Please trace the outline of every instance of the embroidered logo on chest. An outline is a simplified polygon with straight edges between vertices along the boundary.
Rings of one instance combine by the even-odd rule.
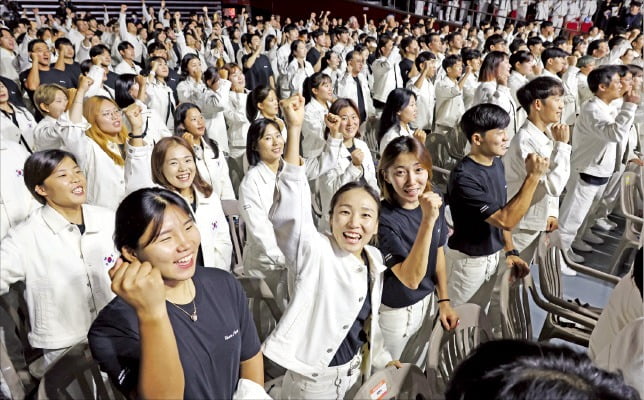
[[[19,177],[23,177],[23,169],[17,169],[16,172],[16,176]]]
[[[103,260],[106,267],[111,267],[116,261],[115,255],[111,254],[108,256],[104,257],[104,259]]]

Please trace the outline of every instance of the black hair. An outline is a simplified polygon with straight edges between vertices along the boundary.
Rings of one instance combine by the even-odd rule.
[[[201,114],[201,109],[196,104],[185,102],[181,103],[176,107],[174,115],[174,136],[182,136],[186,131],[184,127],[184,121],[186,118],[188,111],[192,109],[197,109]],[[202,138],[212,149],[214,154],[214,159],[217,159],[219,156],[219,147],[216,141],[209,136],[206,131]]]
[[[305,103],[308,104],[314,96],[312,90],[318,87],[325,82],[332,83],[331,78],[326,74],[321,72],[317,72],[312,75],[306,78],[303,84],[303,95],[305,99]]]
[[[599,91],[599,84],[610,85],[612,79],[615,74],[619,75],[620,69],[615,65],[604,65],[594,69],[588,75],[587,80],[590,91],[595,94]]]
[[[468,47],[464,47],[461,51],[461,55],[463,63],[466,64],[468,60],[469,61],[474,59],[481,58],[481,53],[479,50],[470,48]]]
[[[116,210],[114,233],[113,237],[116,248],[120,251],[124,248],[135,250],[139,248],[139,241],[150,225],[152,234],[146,243],[143,243],[141,247],[145,247],[157,238],[161,230],[165,213],[169,206],[175,206],[182,210],[188,218],[194,220],[190,207],[182,196],[167,189],[156,187],[138,189],[125,197]]]
[[[377,52],[381,57],[382,55],[381,49],[385,47],[389,42],[393,41],[392,37],[387,34],[384,34],[379,37],[377,47]]]
[[[93,65],[91,59],[85,59],[79,63],[80,70],[82,75],[87,75]]]
[[[396,88],[389,93],[384,107],[382,113],[377,133],[377,138],[379,142],[382,139],[389,129],[399,123],[400,120],[398,114],[401,110],[407,107],[412,97],[416,98],[414,92],[408,89]]]
[[[541,44],[543,45],[543,40],[538,36],[532,36],[527,39],[527,44],[528,48],[529,48],[536,45]]]
[[[93,45],[90,49],[89,54],[90,59],[101,55],[106,51],[110,51],[108,47],[103,44],[99,44],[94,46]]]
[[[555,47],[549,47],[551,48],[546,48],[541,54],[541,60],[544,66],[546,65],[548,60],[555,58],[566,58],[569,54],[565,51],[559,48]]]
[[[132,74],[122,74],[116,77],[115,84],[115,101],[119,108],[123,109],[127,107],[135,102],[135,98],[128,92],[136,82],[136,75]]]
[[[510,116],[504,109],[497,105],[487,103],[483,103],[472,107],[464,113],[460,121],[460,127],[463,132],[470,143],[472,136],[476,133],[483,135],[489,130],[498,129],[506,129],[510,122]]]
[[[117,49],[120,52],[125,50],[130,47],[134,47],[133,46],[130,42],[126,41],[122,41],[118,44]]]
[[[24,183],[29,191],[40,204],[46,204],[46,198],[36,192],[36,186],[42,185],[47,178],[53,173],[56,168],[66,157],[72,159],[77,164],[76,157],[71,153],[63,150],[55,149],[41,151],[35,152],[28,157],[24,164],[23,170],[24,178]]]
[[[543,100],[554,95],[562,96],[564,93],[564,88],[562,83],[556,79],[551,77],[537,77],[518,89],[516,96],[522,108],[529,114],[531,104],[537,100]]]
[[[204,71],[203,76],[203,80],[204,84],[209,87],[213,84],[220,80],[220,76],[217,68],[213,66],[210,66]]]
[[[44,44],[48,47],[45,41],[41,39],[32,39],[28,44],[27,49],[29,53],[33,52],[33,48],[35,45],[40,43]]]
[[[509,47],[510,53],[512,54],[519,50],[520,47],[524,45],[526,45],[527,47],[526,41],[520,38],[515,38],[511,43]]]
[[[313,41],[314,41],[318,38],[325,35],[325,33],[323,30],[319,29],[310,33],[310,36]]]
[[[501,34],[493,34],[487,38],[484,44],[484,51],[490,51],[491,46],[494,46],[501,43],[505,43],[505,40]]]
[[[289,65],[290,63],[294,58],[295,57],[294,54],[297,50],[297,47],[300,43],[305,44],[305,43],[303,40],[297,39],[293,41],[292,41],[290,45],[290,53],[288,57],[288,61]]]
[[[511,65],[511,70],[516,70],[516,64],[519,63],[524,63],[532,60],[533,59],[533,55],[528,51],[523,50],[525,51],[518,51],[512,54],[510,57],[509,61]]]
[[[415,64],[418,70],[422,69],[422,64],[427,61],[430,60],[436,60],[437,58],[434,54],[428,51],[424,51],[420,53],[419,54],[415,60]]]
[[[163,43],[162,43],[158,41],[152,41],[147,47],[148,54],[153,54],[155,51],[160,50],[167,50]]]
[[[254,89],[249,93],[247,97],[246,108],[246,114],[248,121],[252,121],[251,122],[257,118],[259,111],[257,104],[261,103],[269,96],[270,92],[274,90],[269,86],[260,85]]]
[[[187,79],[188,75],[188,66],[189,62],[195,59],[199,60],[199,56],[190,52],[183,57],[180,64],[181,74],[180,81]]]
[[[557,36],[552,42],[553,47],[560,48],[560,46],[561,46],[567,43],[567,39],[561,36]]]
[[[400,49],[406,52],[407,47],[415,40],[417,39],[412,36],[407,36],[403,38],[400,43],[399,46]]]
[[[597,39],[592,41],[588,44],[587,51],[587,55],[591,55],[592,56],[594,51],[598,49],[601,43],[604,43],[608,42],[604,39]]]
[[[258,164],[261,160],[257,147],[259,140],[263,137],[267,127],[272,126],[279,132],[281,131],[278,123],[272,120],[264,118],[253,119],[247,132],[246,155],[249,165],[254,166]]]
[[[485,57],[481,65],[479,72],[478,82],[487,82],[496,79],[497,71],[501,63],[508,59],[508,54],[504,52],[498,51],[490,51]]]
[[[51,28],[46,26],[39,28],[36,33],[36,37],[42,39],[47,30],[48,31],[51,33]]]
[[[452,67],[460,61],[462,61],[462,59],[460,55],[450,54],[452,55],[447,55],[444,59],[442,63],[442,67],[446,72],[448,68]]]
[[[293,24],[289,24],[285,26],[283,30],[284,33],[289,33],[294,30],[298,30],[297,26]]]

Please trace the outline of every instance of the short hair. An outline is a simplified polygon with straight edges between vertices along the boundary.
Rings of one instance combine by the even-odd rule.
[[[590,91],[595,94],[599,91],[599,84],[610,85],[612,79],[615,74],[619,75],[620,69],[615,65],[604,65],[595,69],[588,74],[587,80]]]
[[[510,122],[510,116],[504,109],[497,105],[487,103],[483,103],[472,107],[464,113],[460,121],[460,127],[463,132],[470,143],[472,137],[475,133],[479,133],[482,135],[489,130],[498,129],[506,129]]]
[[[333,103],[329,109],[329,113],[339,115],[341,110],[348,107],[352,108],[355,113],[360,117],[360,113],[358,107],[352,99],[346,98],[337,98]],[[324,134],[324,138],[327,139],[330,133],[330,129],[327,127],[325,127]],[[356,138],[360,138],[360,132],[359,129],[355,136]]]
[[[600,44],[608,42],[604,39],[597,39],[592,41],[588,44],[587,51],[587,55],[592,55],[596,49],[597,50],[599,48]]]
[[[552,41],[553,48],[554,47],[559,47],[567,43],[567,39],[563,37],[559,36]]]
[[[518,51],[514,53],[510,56],[509,61],[511,65],[511,70],[516,70],[515,64],[520,63],[524,63],[533,60],[533,55],[528,51],[522,50],[524,51]]]
[[[501,43],[505,43],[505,40],[501,34],[493,34],[486,39],[484,46],[484,51],[490,51],[491,47]]]
[[[41,39],[32,39],[28,44],[27,49],[29,53],[33,52],[33,48],[35,45],[40,43],[44,44],[48,47],[45,41]]]
[[[252,121],[248,130],[246,148],[246,156],[250,166],[256,166],[261,160],[257,147],[258,142],[263,137],[268,126],[273,126],[280,133],[280,128],[276,121],[264,118],[259,118]]]
[[[413,41],[416,41],[416,38],[412,36],[405,36],[401,41],[399,45],[399,48],[406,52],[406,49],[410,46]]]
[[[544,50],[541,54],[541,60],[545,67],[545,64],[546,66],[548,60],[555,58],[564,58],[568,57],[569,54],[563,50],[560,49],[555,47],[551,47]]]
[[[516,52],[521,46],[526,45],[527,47],[527,45],[526,41],[520,38],[514,38],[509,47],[509,49],[512,54]]]
[[[462,60],[461,56],[459,55],[453,54],[445,57],[442,63],[442,67],[446,72],[448,68],[452,67],[457,63]]]
[[[117,49],[120,52],[125,50],[130,47],[134,47],[130,42],[126,41],[122,41],[118,44]]]
[[[621,36],[614,36],[608,40],[608,45],[610,50],[612,50],[616,47],[627,41],[628,40]]]
[[[587,66],[590,64],[595,62],[595,58],[589,55],[584,55],[577,60],[577,68],[582,68]]]
[[[348,52],[345,57],[345,60],[348,64],[348,62],[352,61],[355,55],[361,55],[360,51],[352,50]]]
[[[23,170],[24,176],[24,183],[29,191],[40,204],[46,204],[46,198],[36,192],[36,186],[42,185],[47,178],[51,175],[58,165],[62,162],[64,158],[69,158],[77,163],[75,156],[71,153],[63,150],[55,149],[39,151],[30,155],[25,162]]]
[[[528,48],[533,47],[531,46],[539,45],[539,44],[543,45],[543,40],[538,36],[533,36],[528,38],[527,43]]]
[[[427,51],[423,51],[416,57],[415,62],[416,67],[420,70],[422,66],[423,63],[429,60],[435,60],[438,58],[431,52]]]
[[[387,34],[384,34],[379,37],[377,47],[377,51],[380,55],[381,53],[381,49],[385,47],[389,42],[393,41],[392,37]]]
[[[323,30],[319,29],[310,33],[310,36],[313,41],[314,41],[318,38],[325,35],[325,33]]]
[[[293,24],[289,24],[285,26],[283,32],[285,33],[289,33],[295,30],[299,32],[297,26]]]
[[[530,112],[530,107],[535,100],[543,100],[554,95],[562,96],[564,93],[564,88],[562,83],[557,79],[550,77],[537,77],[518,89],[516,96],[522,108],[528,113]]]
[[[476,49],[468,48],[470,47],[466,47],[461,50],[461,54],[462,60],[464,64],[471,60],[481,58],[482,55],[480,51]]]
[[[162,43],[158,41],[152,41],[147,47],[148,54],[153,54],[155,51],[160,50],[167,50],[163,43]]]
[[[106,45],[102,44],[98,44],[96,45],[91,47],[89,53],[89,55],[90,59],[101,55],[106,51],[110,52],[109,48]]]
[[[47,112],[43,110],[39,105],[42,104],[49,105],[54,102],[56,93],[60,91],[65,94],[66,97],[69,98],[66,88],[58,84],[43,84],[38,87],[35,91],[33,97],[33,101],[35,106],[40,113],[47,116]]]
[[[552,27],[554,26],[553,22],[549,21],[542,21],[540,26],[540,30],[541,29]]]

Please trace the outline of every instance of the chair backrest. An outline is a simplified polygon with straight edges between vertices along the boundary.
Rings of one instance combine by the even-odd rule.
[[[9,390],[10,398],[14,400],[23,400],[25,397],[25,388],[15,369],[6,349],[3,330],[0,326],[0,373],[2,378],[1,381],[6,384]]]
[[[28,366],[42,356],[42,350],[34,348],[29,344],[28,335],[31,330],[29,316],[29,311],[24,296],[25,287],[24,282],[18,282],[10,286],[10,291],[4,295],[0,297],[0,312],[4,312],[7,316],[7,322],[13,325],[5,327],[5,335],[10,335],[14,334],[20,340],[22,347],[21,351],[24,356],[24,360]]]
[[[377,163],[380,158],[379,148],[379,144],[377,138],[377,132],[379,123],[379,119],[373,116],[368,118],[366,122],[363,125],[364,132],[363,133],[363,138],[372,154],[372,159],[377,166]]]
[[[533,340],[531,320],[527,285],[524,284],[524,279],[515,279],[511,280],[513,269],[506,269],[502,277],[500,285],[500,308],[502,323],[502,330],[503,338],[512,339],[516,339]]]
[[[277,303],[272,292],[264,280],[258,277],[244,276],[240,276],[238,279],[244,289],[249,302],[249,306],[252,313],[256,328],[261,341],[265,340],[281,318],[282,312]]]
[[[637,208],[642,206],[642,189],[640,186],[640,179],[638,179],[637,172],[631,171],[625,171],[622,177],[621,184],[621,190],[620,201],[622,210],[626,217],[626,222],[625,233],[631,232],[637,236],[642,230],[642,222],[636,222],[637,218],[641,221],[642,216]]]
[[[469,303],[453,307],[459,317],[459,325],[451,331],[445,331],[440,322],[436,323],[429,338],[429,348],[426,369],[427,378],[433,395],[438,396],[444,393],[447,383],[458,365],[480,343],[494,339],[486,314],[478,305]]]
[[[562,299],[562,289],[561,264],[562,260],[558,253],[558,248],[550,243],[547,235],[541,235],[537,251],[537,258],[539,262],[539,286],[544,296],[547,300]]]
[[[233,244],[234,255],[232,269],[235,274],[241,274],[243,270],[243,249],[245,242],[245,224],[239,213],[239,206],[237,200],[222,200],[222,207],[228,223],[232,242]]]
[[[105,400],[124,399],[123,395],[106,382],[100,372],[98,365],[92,357],[87,342],[82,342],[73,346],[62,355],[47,369],[40,382],[37,399],[91,399]]]
[[[429,386],[426,377],[420,368],[413,364],[402,364],[402,368],[397,368],[392,366],[376,372],[362,385],[354,397],[354,399],[415,399],[419,400],[424,399],[430,399],[431,395]]]

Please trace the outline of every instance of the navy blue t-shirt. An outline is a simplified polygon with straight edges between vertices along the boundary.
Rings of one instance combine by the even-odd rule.
[[[260,54],[255,60],[254,64],[249,68],[244,67],[243,71],[245,76],[247,89],[252,90],[260,86],[269,86],[270,82],[270,77],[274,74],[269,59],[264,55]],[[242,56],[242,63],[246,62],[250,56],[249,54]]]
[[[491,166],[486,166],[478,163],[466,156],[456,166],[450,175],[447,189],[450,208],[454,224],[454,232],[448,243],[449,247],[471,256],[487,256],[497,252],[503,248],[504,242],[501,229],[489,224],[485,220],[497,211],[504,207],[507,202],[507,189],[504,171],[504,167],[500,158],[495,157]]]
[[[243,288],[231,274],[220,269],[198,267],[193,279],[196,289],[196,303],[198,320],[194,321],[167,301],[167,309],[176,340],[185,378],[184,399],[231,399],[235,390],[239,377],[240,363],[255,356],[260,351],[260,343]],[[118,296],[101,311],[91,327],[88,336],[92,355],[118,388],[127,396],[137,388],[141,349],[138,322],[135,310]],[[193,312],[192,303],[181,306],[189,313]]]
[[[417,289],[410,289],[401,282],[391,270],[393,266],[402,262],[407,258],[415,241],[422,218],[422,210],[420,206],[412,210],[405,209],[391,204],[386,201],[382,201],[378,233],[378,244],[384,258],[384,263],[388,268],[384,274],[382,303],[393,308],[400,308],[412,305],[423,299],[428,295],[434,292],[435,284],[436,259],[438,248],[446,244],[448,229],[445,217],[445,208],[444,203],[440,209],[440,214],[433,228],[426,275],[420,283]]]

